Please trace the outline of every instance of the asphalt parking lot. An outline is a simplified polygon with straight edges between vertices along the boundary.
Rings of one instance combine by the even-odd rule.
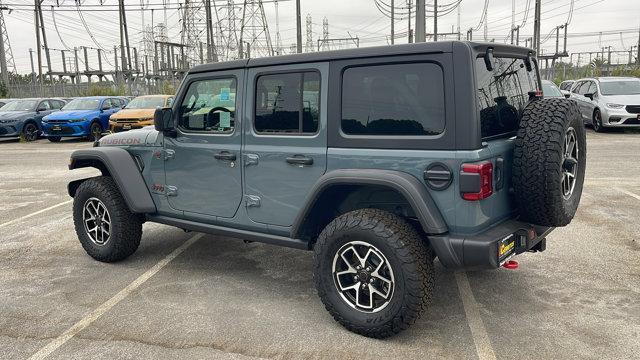
[[[570,359],[637,358],[640,353],[640,219],[640,132],[617,132],[597,134],[588,129],[588,169],[581,206],[573,223],[550,234],[545,253],[521,255],[519,269],[458,273],[436,266],[437,285],[434,302],[426,315],[406,332],[387,340],[367,339],[344,330],[324,309],[312,285],[312,258],[309,252],[192,233],[157,224],[145,224],[141,246],[133,256],[114,265],[93,261],[79,245],[73,228],[70,199],[66,193],[66,182],[98,172],[88,169],[67,171],[68,155],[74,150],[92,145],[79,141],[21,143],[13,140],[0,140],[0,358],[123,358],[127,359],[168,358],[393,358]]]

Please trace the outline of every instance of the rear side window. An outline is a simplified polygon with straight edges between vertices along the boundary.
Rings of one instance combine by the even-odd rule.
[[[409,63],[354,67],[344,70],[342,81],[342,105],[341,128],[344,133],[350,135],[438,135],[444,130],[445,122],[443,72],[438,65],[431,63]]]
[[[316,133],[318,129],[319,111],[320,77],[317,72],[308,71],[304,72],[273,74],[258,76],[256,84],[255,111],[254,127],[257,133],[266,134],[311,134]]]
[[[538,90],[537,72],[535,68],[527,72],[524,59],[514,58],[501,58],[495,57],[493,71],[488,71],[483,58],[476,59],[477,92],[481,126],[481,134],[483,138],[502,136],[508,136],[517,130],[522,112],[529,101],[529,92]]]

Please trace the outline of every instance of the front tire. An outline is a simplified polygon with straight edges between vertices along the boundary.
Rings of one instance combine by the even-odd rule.
[[[314,281],[319,296],[333,318],[350,331],[373,338],[385,338],[403,331],[417,320],[430,303],[434,285],[434,273],[433,256],[416,230],[406,221],[397,215],[377,209],[362,209],[347,213],[335,219],[322,231],[314,248]]]
[[[142,222],[137,214],[132,213],[129,209],[113,179],[104,175],[86,180],[77,189],[73,204],[73,212],[75,229],[82,246],[89,255],[100,262],[113,262],[125,259],[137,250],[142,236]]]
[[[606,130],[605,129],[602,123],[602,118],[600,110],[596,109],[593,114],[592,125],[594,131],[597,132],[603,132]]]
[[[100,139],[103,131],[102,127],[98,121],[94,121],[90,126],[89,140],[92,141],[96,141]]]

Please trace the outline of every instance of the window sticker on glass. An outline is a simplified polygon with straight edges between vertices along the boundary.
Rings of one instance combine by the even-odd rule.
[[[221,88],[220,91],[220,95],[219,97],[220,101],[229,101],[230,99],[230,88],[226,87],[227,88]]]
[[[220,118],[219,126],[221,129],[222,132],[225,128],[229,128],[231,125],[231,115],[230,113],[225,111],[221,111],[219,114]]]

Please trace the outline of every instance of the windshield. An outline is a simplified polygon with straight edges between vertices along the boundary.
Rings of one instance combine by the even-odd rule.
[[[62,108],[62,110],[93,110],[97,109],[100,103],[100,99],[74,99]]]
[[[600,81],[600,87],[602,95],[635,95],[640,94],[640,80],[620,80],[616,81]]]
[[[500,135],[508,136],[518,128],[522,111],[529,101],[529,93],[538,89],[537,63],[533,61],[534,66],[531,71],[527,71],[524,58],[494,58],[493,71],[487,70],[484,59],[480,56],[476,61],[476,69],[477,101],[480,113],[481,131],[482,138],[493,137]]]
[[[165,103],[165,98],[161,97],[138,97],[131,101],[126,107],[128,109],[154,109],[159,107],[163,107]]]
[[[543,94],[546,97],[563,97],[563,96],[559,89],[553,84],[545,82],[542,82],[542,86]]]
[[[1,108],[0,107],[0,111],[31,111],[35,110],[35,108],[38,102],[37,100],[16,100],[8,103]]]

